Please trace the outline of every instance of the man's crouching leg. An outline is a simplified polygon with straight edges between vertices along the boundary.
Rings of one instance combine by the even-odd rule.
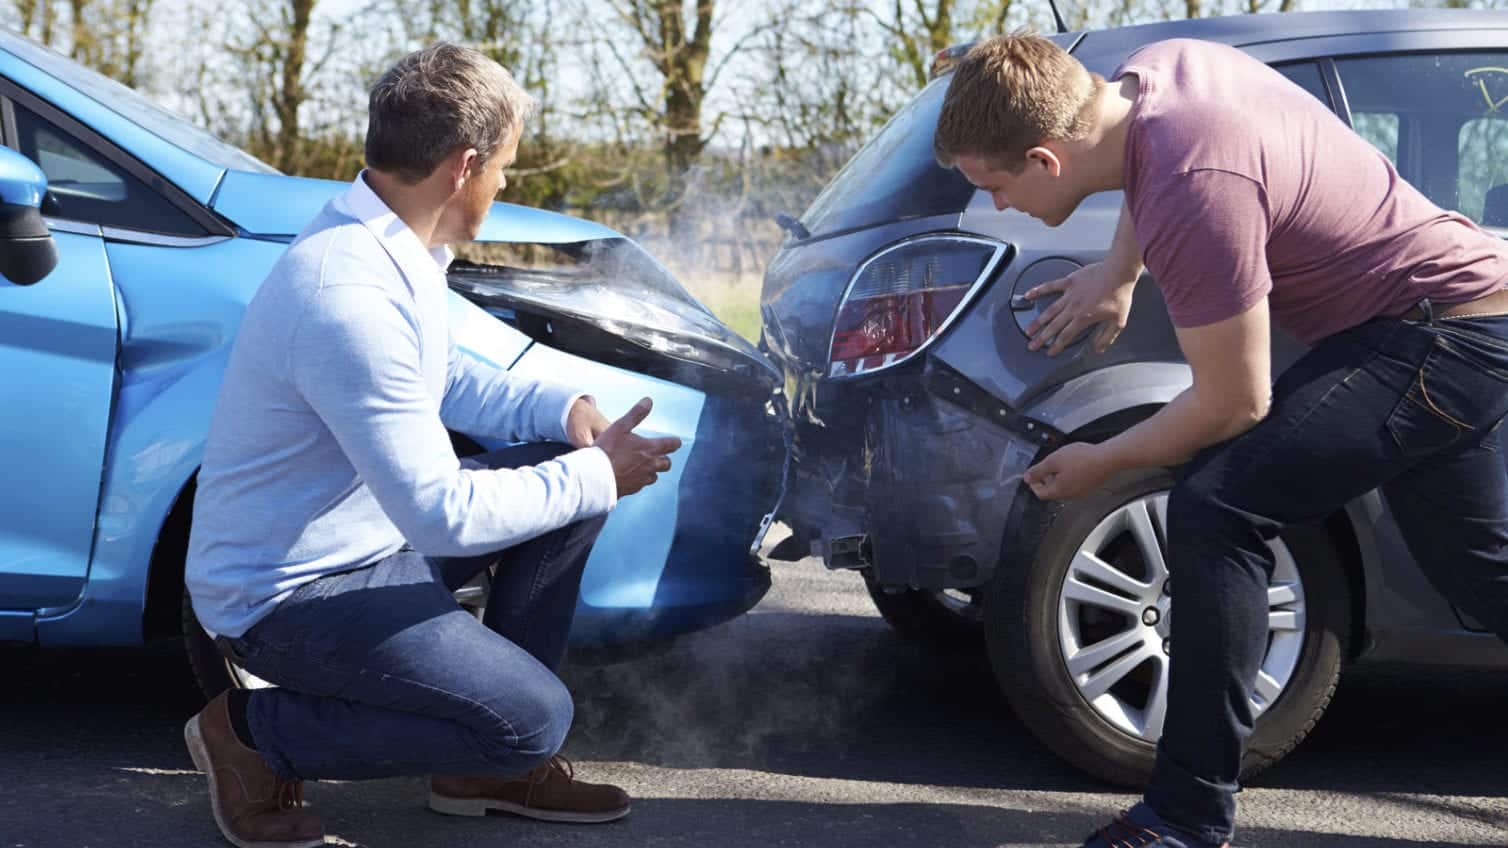
[[[488,558],[436,560],[435,567],[452,589],[462,584],[479,570],[480,560],[496,566],[484,622],[487,627],[523,649],[553,673],[563,659],[578,598],[582,572],[605,519],[598,516],[554,530]],[[431,779],[430,809],[445,814],[479,816],[494,810],[552,822],[601,823],[625,817],[631,808],[629,796],[619,787],[576,780],[572,764],[557,753],[571,722],[573,705],[567,688],[553,677],[536,679],[535,687],[543,690],[530,702],[560,705],[533,716],[508,716],[518,738],[546,741],[550,731],[535,732],[527,725],[558,728],[559,736],[541,752],[539,765],[513,777],[436,775]],[[502,449],[472,459],[477,464],[493,468],[516,467],[547,461],[569,450],[565,445],[535,444]],[[520,752],[516,745],[508,756],[517,764]]]

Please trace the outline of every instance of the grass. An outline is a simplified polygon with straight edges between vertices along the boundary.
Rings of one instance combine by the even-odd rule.
[[[725,324],[751,342],[757,341],[761,327],[759,300],[762,281],[762,271],[737,273],[686,269],[671,267],[672,271],[693,296],[702,302]]]

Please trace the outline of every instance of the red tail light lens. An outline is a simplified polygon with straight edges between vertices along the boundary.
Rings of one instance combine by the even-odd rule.
[[[892,246],[868,260],[856,274],[838,310],[829,355],[829,378],[867,374],[905,361],[925,347],[951,323],[972,294],[993,272],[1007,249],[1001,243],[965,236],[928,236]]]

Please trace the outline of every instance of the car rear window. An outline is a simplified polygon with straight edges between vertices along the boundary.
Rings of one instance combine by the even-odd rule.
[[[801,222],[814,237],[870,226],[880,223],[961,211],[966,206],[975,190],[957,170],[938,167],[933,156],[933,134],[950,77],[944,76],[932,81],[888,122],[877,135],[852,158],[803,214]]]

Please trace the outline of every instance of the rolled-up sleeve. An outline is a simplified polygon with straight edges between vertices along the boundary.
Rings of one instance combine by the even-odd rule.
[[[1144,189],[1133,211],[1136,232],[1146,266],[1164,296],[1172,323],[1182,329],[1212,324],[1243,313],[1269,294],[1272,284],[1266,253],[1270,222],[1264,189],[1248,177],[1225,171],[1204,169],[1172,175]]]

